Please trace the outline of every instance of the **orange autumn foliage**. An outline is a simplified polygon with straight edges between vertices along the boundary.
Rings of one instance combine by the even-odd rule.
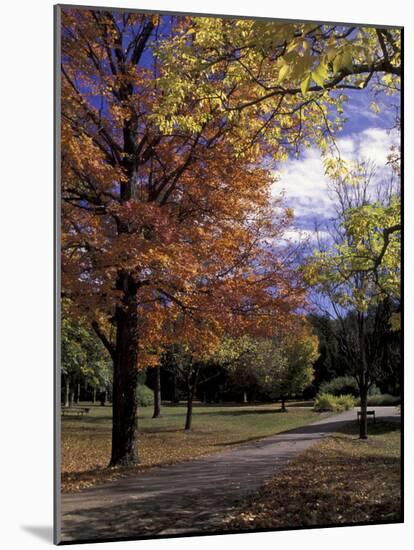
[[[129,14],[131,55],[119,51],[119,30],[110,15],[99,12],[64,10],[62,50],[62,282],[64,296],[69,299],[73,314],[88,318],[112,346],[116,346],[115,309],[121,305],[126,291],[118,285],[120,273],[126,274],[136,289],[138,318],[138,366],[144,367],[156,361],[164,346],[172,342],[190,342],[195,353],[206,354],[213,351],[223,334],[269,334],[274,324],[288,323],[292,312],[305,298],[295,272],[284,262],[285,254],[278,251],[278,241],[291,220],[292,212],[281,207],[276,217],[269,191],[274,179],[257,150],[239,159],[225,138],[227,130],[207,121],[200,132],[161,133],[150,117],[152,106],[158,100],[153,61],[137,63],[135,59],[146,51],[141,44],[157,23],[156,17]]]

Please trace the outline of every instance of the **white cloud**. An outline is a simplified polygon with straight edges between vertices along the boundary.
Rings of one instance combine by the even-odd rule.
[[[293,159],[286,162],[283,166],[279,173],[279,181],[274,184],[272,191],[276,197],[283,190],[286,204],[292,207],[295,213],[295,217],[315,215],[322,215],[325,217],[328,211],[333,208],[328,195],[328,180],[324,174],[324,170],[319,151],[313,148],[305,151],[300,159]]]
[[[387,161],[387,157],[389,154],[391,145],[396,144],[396,139],[395,132],[389,132],[375,128],[369,128],[362,133],[362,138],[359,145],[359,150],[361,157],[372,160],[380,167],[384,166]]]
[[[350,137],[345,137],[337,140],[337,145],[340,151],[342,156],[352,157],[352,156],[355,152],[355,144],[354,140]]]
[[[314,221],[322,222],[334,216],[333,203],[328,193],[328,179],[324,173],[324,167],[319,151],[316,147],[305,150],[299,159],[292,159],[283,164],[278,174],[278,180],[274,185],[272,191],[275,197],[283,191],[285,196],[285,204],[294,209],[296,221],[295,225],[309,230]],[[398,133],[375,127],[369,127],[360,132],[351,134],[336,141],[342,157],[346,160],[372,160],[377,165],[379,176],[386,164],[391,145],[398,143]]]
[[[352,160],[362,159],[374,161],[380,170],[385,165],[390,151],[390,147],[398,143],[399,137],[397,131],[389,131],[381,128],[373,127],[369,127],[362,131],[337,140],[337,144],[343,158],[347,160]]]

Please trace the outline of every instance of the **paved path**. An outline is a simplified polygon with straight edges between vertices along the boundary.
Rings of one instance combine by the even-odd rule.
[[[328,417],[312,424],[253,442],[246,443],[227,451],[179,464],[156,468],[133,477],[119,480],[75,493],[62,495],[62,541],[96,539],[121,538],[191,533],[212,532],[219,530],[223,519],[247,494],[257,491],[265,481],[283,468],[287,462],[309,447],[356,418],[355,410]],[[375,407],[377,418],[399,421],[399,411],[393,407]]]

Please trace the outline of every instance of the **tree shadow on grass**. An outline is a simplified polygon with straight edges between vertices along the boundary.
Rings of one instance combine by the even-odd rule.
[[[388,416],[382,417],[374,423],[373,421],[369,421],[368,426],[368,437],[371,435],[382,435],[394,432],[400,431],[401,427],[401,422],[399,417]],[[359,425],[358,421],[353,421],[343,426],[338,432],[339,433],[358,436],[359,434]]]
[[[265,404],[273,408],[261,408],[259,404],[241,404],[237,405],[233,404],[213,404],[209,405],[203,404],[197,404],[194,408],[194,415],[199,416],[205,415],[212,416],[232,416],[236,417],[250,415],[272,415],[282,413],[280,403]],[[62,417],[62,426],[73,424],[94,425],[104,423],[112,423],[112,416],[108,410],[108,415],[93,416],[95,415],[85,415],[81,416],[68,414]],[[168,415],[165,416],[166,419],[181,418],[185,415],[187,406],[184,402],[183,404],[163,404],[163,408],[168,409]],[[292,405],[287,403],[287,412],[299,409],[308,409],[312,407],[312,403],[306,402],[299,404],[296,403]],[[147,421],[147,416],[142,417],[138,415],[139,420],[146,419]]]
[[[324,422],[321,424],[311,424],[284,431],[283,434],[301,434],[324,433],[331,433],[358,434],[359,425],[356,418],[355,419],[339,420],[334,420],[330,422]],[[399,417],[388,416],[390,417],[382,417],[376,421],[376,423],[370,421],[368,427],[368,433],[377,434],[388,433],[391,431],[398,431],[400,428],[400,421]]]
[[[275,408],[269,409],[245,409],[241,408],[236,410],[230,410],[208,411],[197,411],[194,413],[198,416],[200,415],[221,416],[231,416],[235,417],[252,415],[250,416],[261,415],[273,415],[281,413],[280,405],[275,405]]]
[[[301,435],[309,436],[323,434],[341,434],[358,436],[359,432],[359,425],[356,419],[352,420],[337,420],[320,424],[310,424],[286,430],[272,436],[254,437],[223,443],[216,444],[223,447],[252,442],[263,439],[267,440],[272,437],[278,442],[292,441],[288,436],[287,440],[284,436]],[[375,423],[369,424],[368,429],[368,435],[381,435],[400,430],[400,421],[399,417],[391,417],[383,417]]]
[[[68,414],[62,417],[62,425],[64,426],[70,423],[79,424],[95,424],[112,422],[112,415],[104,416],[97,416],[83,415],[85,416],[73,415]]]

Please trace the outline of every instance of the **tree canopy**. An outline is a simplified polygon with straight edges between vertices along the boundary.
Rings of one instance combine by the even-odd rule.
[[[278,162],[314,143],[326,153],[337,130],[343,126],[347,91],[372,86],[392,94],[397,89],[400,72],[400,31],[337,25],[293,23],[212,17],[174,16],[67,7],[61,8],[62,280],[63,296],[69,301],[71,317],[88,320],[114,362],[114,435],[111,465],[135,462],[136,370],[157,363],[166,346],[176,343],[189,347],[201,357],[215,352],[224,335],[271,337],[275,326],[289,326],[299,307],[303,307],[306,299],[302,277],[290,259],[289,248],[280,242],[292,219],[293,212],[271,196],[272,170]],[[349,231],[355,231],[355,216],[348,218]],[[377,243],[372,251],[381,256]]]

